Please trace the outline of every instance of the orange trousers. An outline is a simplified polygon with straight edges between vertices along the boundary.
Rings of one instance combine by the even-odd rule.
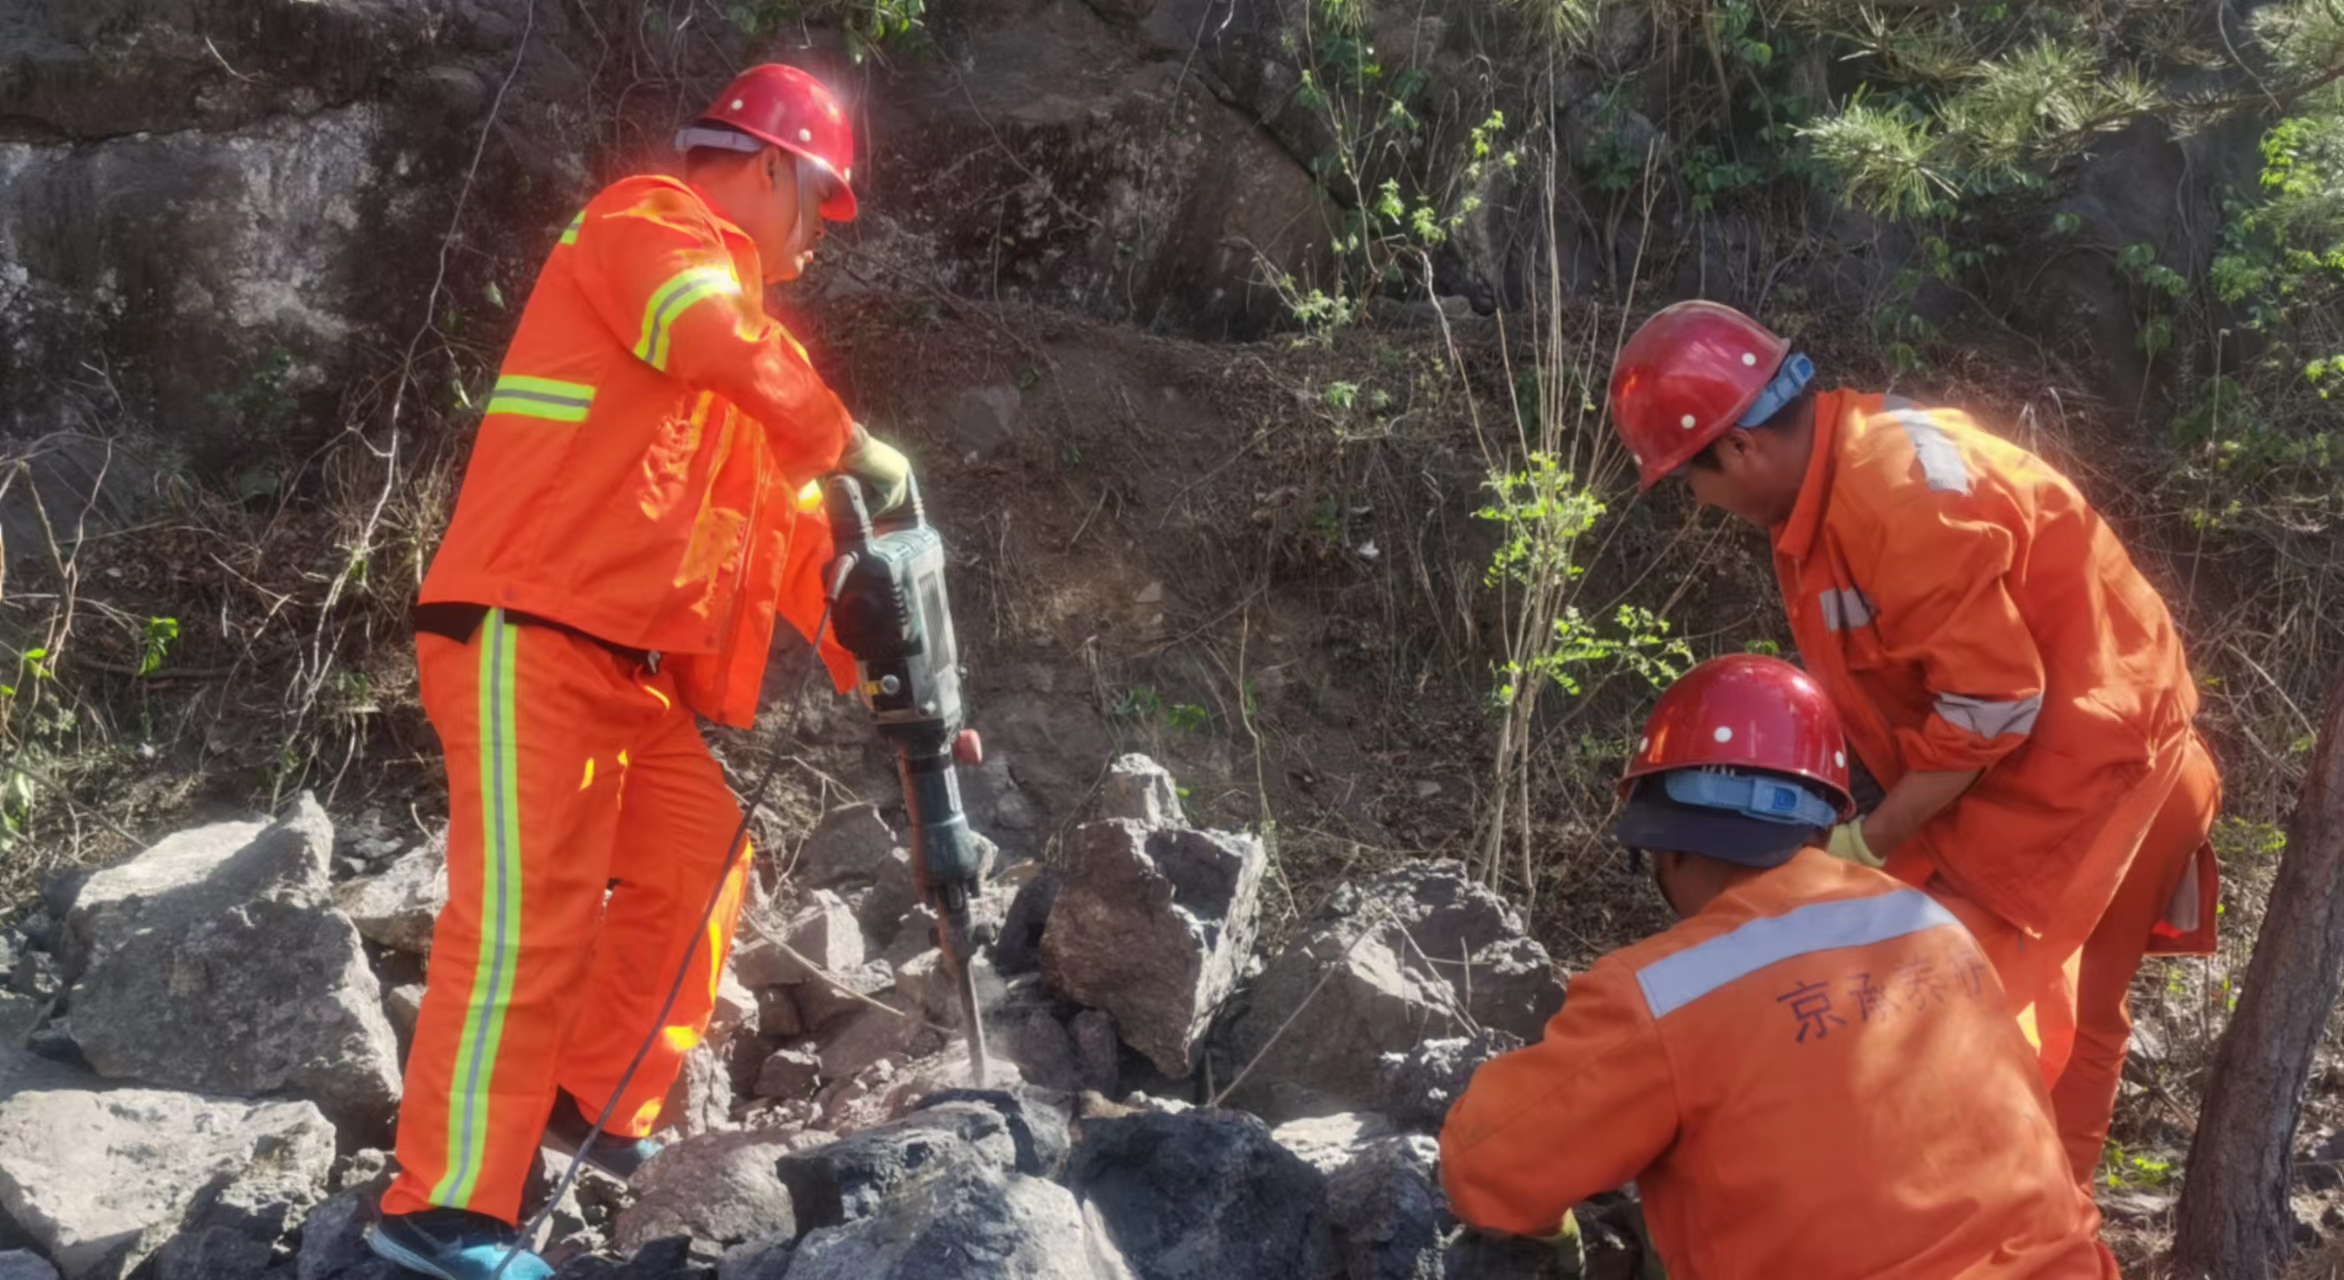
[[[2082,950],[2078,981],[2075,1043],[2066,1068],[2053,1087],[2051,1097],[2059,1134],[2079,1181],[2088,1181],[2102,1158],[2131,1035],[2128,993],[2158,926],[2191,861],[2211,830],[2220,802],[2220,780],[2216,766],[2201,744],[2193,740],[2184,770],[2143,841],[2133,867]]]
[[[745,886],[749,849],[727,860],[741,812],[668,674],[657,674],[586,638],[490,612],[467,644],[427,632],[417,638],[422,702],[442,742],[450,782],[449,899],[436,922],[425,993],[406,1071],[396,1150],[399,1171],[381,1206],[390,1215],[449,1205],[516,1222],[525,1179],[559,1088],[570,1092],[589,1115],[616,1099],[608,1131],[636,1138],[648,1133],[685,1057],[704,1034]],[[664,1023],[658,1011],[688,948],[692,966]],[[703,937],[699,918],[720,875],[725,888]],[[646,1039],[651,1047],[622,1094],[618,1082]]]
[[[2152,944],[2153,933],[2212,826],[2219,803],[2220,777],[2211,757],[2193,735],[2162,794],[2147,793],[2157,807],[2144,813],[2145,825],[2129,828],[2141,833],[2114,895],[2084,936],[2032,936],[1973,903],[1941,877],[1929,877],[1924,888],[1962,922],[1994,964],[2030,1042],[2036,1047],[2061,1141],[2079,1182],[2087,1182],[2098,1164],[2107,1136],[2130,1037],[2129,988]]]

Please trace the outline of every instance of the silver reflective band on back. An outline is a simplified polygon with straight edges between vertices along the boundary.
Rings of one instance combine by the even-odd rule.
[[[2013,701],[1989,701],[1956,694],[1939,694],[1933,708],[1939,717],[1980,737],[1990,739],[2008,733],[2025,735],[2030,733],[2039,715],[2042,700],[2039,695]]]
[[[677,134],[674,145],[679,152],[698,147],[706,147],[753,154],[770,144],[751,135],[729,128],[694,125],[685,128]]]
[[[1869,625],[1876,616],[1870,599],[1858,588],[1827,589],[1819,594],[1819,603],[1826,632],[1837,632]]]
[[[1972,482],[1968,468],[1951,438],[1925,411],[1911,410],[1893,412],[1886,415],[1904,430],[1917,453],[1927,487],[1932,491],[1972,493]]]
[[[1658,1020],[1724,986],[1785,960],[1826,950],[1869,945],[1929,929],[1959,924],[1941,905],[1917,890],[1906,889],[1879,896],[1814,903],[1779,916],[1753,920],[1726,934],[1654,962],[1636,974],[1652,1016]]]

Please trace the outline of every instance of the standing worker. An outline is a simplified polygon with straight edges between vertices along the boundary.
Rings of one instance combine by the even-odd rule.
[[[1540,1042],[1483,1064],[1447,1118],[1439,1143],[1442,1180],[1457,1216],[1479,1228],[1551,1236],[1578,1201],[1634,1180],[1654,1247],[1672,1277],[2110,1280],[2118,1275],[2090,1199],[2069,1176],[2038,1073],[1983,951],[1940,903],[1876,871],[1833,859],[1819,846],[1854,809],[1839,718],[1818,683],[1783,660],[1737,654],[1695,667],[1658,700],[1624,778],[1618,841],[1649,856],[1660,892],[1681,923],[1600,960],[1577,978]]]
[[[799,487],[836,468],[861,473],[892,507],[909,482],[903,455],[865,434],[761,302],[763,286],[800,277],[828,220],[854,217],[852,135],[838,100],[810,74],[782,65],[748,69],[678,139],[686,176],[630,176],[601,191],[566,229],[541,272],[493,389],[449,529],[422,585],[417,613],[420,696],[443,745],[450,783],[449,898],[436,923],[427,986],[406,1070],[393,1182],[369,1242],[378,1255],[441,1280],[486,1280],[514,1246],[524,1178],[541,1143],[573,1152],[606,1112],[608,1135],[587,1160],[624,1180],[656,1149],[645,1139],[686,1055],[701,1041],[737,917],[751,850],[730,848],[742,816],[694,718],[751,726],[778,613],[811,638],[821,621],[828,532],[794,503]],[[515,1252],[503,1280],[539,1280],[552,1272],[535,1254]],[[828,642],[820,654],[842,689],[852,680],[852,659]],[[658,1011],[688,953],[691,965],[666,1019]],[[721,877],[725,886],[703,935],[700,912]]]
[[[1612,414],[1648,489],[1666,476],[1686,479],[1695,497],[1770,532],[1779,583],[1802,660],[1838,706],[1857,755],[1886,791],[1877,808],[1832,830],[1830,851],[1924,888],[1968,924],[1993,961],[2038,1053],[2074,1174],[2089,1179],[2106,1140],[2131,1028],[2126,994],[2145,954],[2205,954],[2212,951],[2217,887],[2209,833],[2220,800],[2217,768],[2192,728],[2197,691],[2167,607],[2074,484],[2036,456],[1981,429],[1964,413],[1888,395],[1816,390],[1812,362],[1752,318],[1713,302],[1685,302],[1654,315],[1621,350],[1610,383]]]

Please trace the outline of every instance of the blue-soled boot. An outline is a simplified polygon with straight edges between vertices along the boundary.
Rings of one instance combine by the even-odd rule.
[[[366,1233],[367,1244],[376,1255],[415,1273],[444,1280],[547,1280],[555,1273],[543,1259],[522,1246],[517,1229],[495,1218],[463,1210],[442,1207],[409,1214],[382,1216]]]
[[[585,1164],[623,1182],[628,1182],[660,1151],[661,1145],[649,1139],[634,1139],[606,1130],[595,1138],[584,1159]],[[543,1136],[541,1145],[574,1158],[592,1130],[594,1117],[583,1110],[574,1097],[565,1090],[559,1092]]]

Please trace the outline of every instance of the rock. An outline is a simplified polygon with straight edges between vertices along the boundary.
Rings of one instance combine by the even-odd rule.
[[[941,1043],[921,1021],[866,1007],[823,1037],[816,1050],[823,1078],[835,1080],[854,1076],[877,1061],[894,1053],[910,1053],[926,1039],[932,1047]]]
[[[0,1280],[60,1280],[57,1271],[45,1260],[36,1254],[23,1250],[0,1251]]]
[[[57,994],[63,985],[59,966],[54,956],[44,952],[28,951],[19,956],[10,974],[9,990],[18,995],[38,1001],[45,1001]]]
[[[874,805],[858,804],[835,809],[824,815],[808,836],[789,874],[794,882],[812,890],[871,886],[878,880],[884,862],[898,841]]]
[[[1014,439],[1022,395],[1015,385],[1001,384],[965,390],[953,402],[946,416],[946,425],[954,444],[964,457],[976,458],[992,452]]]
[[[1145,755],[1135,753],[1119,756],[1111,765],[1101,787],[1096,812],[1100,820],[1123,819],[1135,822],[1151,831],[1171,830],[1185,827],[1186,821],[1176,782],[1167,769]]]
[[[1007,1173],[1018,1168],[1018,1144],[1002,1114],[992,1106],[950,1101],[823,1146],[783,1156],[775,1164],[776,1177],[788,1189],[800,1233],[861,1220],[877,1214],[890,1201],[957,1168]]]
[[[1001,1117],[1008,1128],[1015,1145],[1017,1172],[1055,1180],[1062,1174],[1072,1145],[1070,1101],[1067,1094],[1013,1082],[1007,1086],[983,1089],[958,1087],[939,1090],[923,1096],[912,1110],[921,1111],[958,1104],[988,1107]]]
[[[385,992],[383,1002],[385,1014],[402,1047],[410,1040],[415,1030],[425,990],[424,984],[412,983],[394,987]]]
[[[1041,964],[1041,945],[1050,914],[1063,884],[1063,876],[1055,870],[1044,870],[1017,890],[1008,909],[991,953],[995,969],[1006,975],[1038,972]]]
[[[1437,1175],[1438,1142],[1426,1136],[1410,1135],[1385,1138],[1364,1148],[1330,1176],[1327,1191],[1328,1215],[1334,1234],[1336,1256],[1346,1280],[1443,1280],[1446,1206]]]
[[[793,1238],[776,1235],[739,1245],[725,1254],[718,1268],[718,1280],[784,1280],[794,1259],[796,1244]]]
[[[343,912],[348,915],[362,937],[381,946],[409,954],[425,956],[429,952],[435,920],[448,900],[445,829],[430,843],[399,858],[378,875],[348,881],[335,891],[334,897]]]
[[[1265,855],[1260,842],[1249,836],[1197,831],[1150,831],[1135,821],[1116,819],[1087,824],[1072,839],[1066,882],[1051,910],[1042,945],[1043,975],[1054,990],[1077,1003],[1111,1012],[1125,1041],[1175,1079],[1189,1074],[1201,1035],[1234,986],[1252,945]]]
[[[20,1044],[40,1022],[49,1005],[48,1000],[11,992],[0,992],[0,1044],[15,1046]]]
[[[362,1134],[385,1128],[400,1094],[396,1039],[382,1009],[380,991],[353,925],[332,906],[326,872],[332,829],[313,798],[304,795],[287,818],[264,829],[229,823],[171,836],[134,860],[91,877],[67,921],[76,975],[70,1023],[73,1039],[99,1074],[206,1092],[246,1095],[287,1092],[316,1102],[330,1117]]]
[[[714,1255],[704,1255],[694,1241],[684,1238],[668,1238],[649,1242],[621,1260],[592,1256],[579,1257],[565,1263],[556,1271],[556,1280],[715,1280]]]
[[[666,1141],[731,1131],[737,1127],[732,1119],[733,1087],[729,1068],[713,1046],[702,1042],[687,1055],[659,1113],[655,1128]]]
[[[1277,1144],[1259,1118],[1239,1112],[1201,1110],[1180,1114],[1149,1112],[1086,1121],[1068,1168],[1068,1184],[1103,1220],[1113,1241],[1141,1280],[1264,1280],[1321,1276],[1330,1258],[1325,1177]]]
[[[104,1082],[73,1065],[16,1045],[13,1041],[0,1041],[0,1100],[34,1090],[75,1090],[95,1092],[106,1088]]]
[[[809,1233],[800,1243],[788,1272],[789,1280],[925,1280],[948,1276],[960,1280],[1095,1280],[1081,1207],[1067,1189],[1043,1180],[978,1166],[954,1165],[895,1196],[873,1215]]]
[[[938,1054],[892,1070],[883,1062],[841,1091],[822,1112],[825,1126],[841,1134],[856,1133],[910,1114],[928,1100],[952,1091],[978,1088],[964,1043],[954,1043]],[[1013,1091],[1023,1084],[1015,1064],[996,1057],[988,1058],[986,1091]],[[883,1070],[890,1070],[886,1080],[874,1079]]]
[[[762,940],[751,943],[736,956],[734,966],[744,984],[752,988],[819,982],[816,971],[843,977],[866,963],[865,937],[854,912],[837,892],[818,890],[776,932],[798,956]]]
[[[818,979],[797,985],[790,991],[794,1005],[808,1029],[829,1034],[834,1025],[861,1014],[879,1012],[859,996],[875,998],[893,989],[895,973],[884,961],[873,960],[857,968],[833,974],[828,980]]]
[[[943,1026],[957,1026],[960,1017],[957,985],[945,972],[941,951],[930,947],[892,966],[893,985],[897,998],[895,1003],[912,1015]]]
[[[776,1051],[767,1057],[759,1069],[752,1092],[759,1098],[799,1098],[811,1092],[821,1069],[820,1060],[813,1054],[797,1050],[784,1049]]]
[[[1472,1036],[1427,1040],[1408,1049],[1380,1054],[1376,1066],[1375,1104],[1405,1127],[1430,1130],[1438,1128],[1481,1064],[1498,1055],[1520,1047],[1523,1042],[1507,1032],[1486,1031]]]
[[[1273,1129],[1272,1136],[1280,1145],[1320,1172],[1331,1177],[1349,1164],[1371,1145],[1396,1133],[1397,1129],[1389,1118],[1371,1113],[1344,1113],[1291,1121]]]
[[[185,1226],[214,1226],[251,1235],[282,1228],[324,1197],[336,1135],[316,1107],[306,1102],[248,1103],[149,1090],[124,1089],[101,1093],[70,1090],[21,1093],[0,1102],[0,1210],[36,1240],[71,1280],[123,1278]]]
[[[1361,884],[1342,886],[1300,939],[1265,967],[1244,1015],[1229,1028],[1228,1044],[1238,1063],[1264,1054],[1235,1100],[1239,1105],[1264,1108],[1281,1085],[1300,1084],[1346,1107],[1374,1106],[1414,1122],[1431,1103],[1429,1096],[1394,1106],[1384,1091],[1382,1054],[1410,1054],[1422,1041],[1467,1035],[1479,1027],[1516,1036],[1536,1036],[1561,1003],[1563,989],[1540,946],[1520,932],[1519,920],[1495,895],[1466,879],[1455,862],[1414,863]]]
[[[1084,1010],[1077,1013],[1069,1024],[1070,1037],[1074,1047],[1079,1087],[1104,1094],[1112,1092],[1119,1078],[1120,1044],[1112,1015],[1100,1010]]]
[[[1024,1079],[1038,1086],[1070,1094],[1084,1087],[1072,1036],[1048,1008],[1029,1005],[1003,1009],[986,1017],[990,1051],[1015,1061]]]
[[[155,1255],[150,1269],[154,1280],[245,1280],[262,1276],[274,1259],[271,1245],[226,1228],[209,1227],[182,1232],[165,1242]]]
[[[859,905],[857,914],[869,941],[882,948],[895,941],[896,929],[906,914],[919,904],[919,896],[908,848],[891,849],[880,862],[878,875]]]
[[[726,1247],[777,1234],[794,1239],[800,1230],[789,1190],[774,1171],[780,1159],[827,1144],[831,1136],[817,1131],[751,1131],[694,1137],[668,1146],[634,1180],[635,1202],[619,1214],[613,1239],[616,1246],[627,1252],[664,1237],[685,1236]]]
[[[757,988],[755,995],[757,1006],[756,1030],[760,1036],[789,1037],[802,1034],[806,1028],[790,990],[786,987]]]
[[[340,1192],[313,1210],[302,1223],[300,1244],[295,1263],[295,1280],[350,1280],[362,1268],[377,1260],[363,1238],[365,1230],[374,1217],[381,1192],[389,1179],[383,1178],[374,1185],[357,1186]]]
[[[737,978],[732,966],[728,964],[720,973],[718,990],[715,996],[706,1038],[711,1042],[722,1045],[743,1029],[754,1031],[760,1019],[760,1007],[756,995]]]

